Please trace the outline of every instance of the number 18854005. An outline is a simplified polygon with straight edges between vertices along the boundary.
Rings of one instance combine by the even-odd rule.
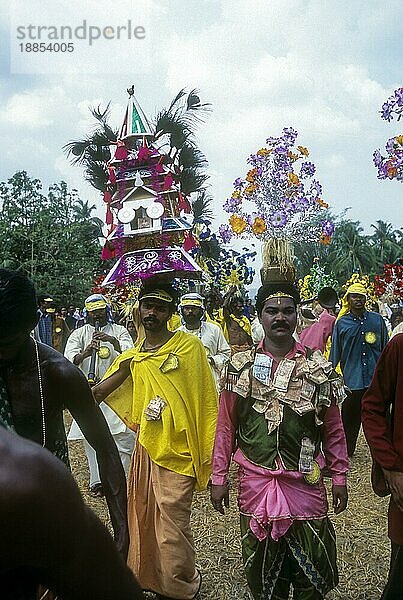
[[[74,45],[72,42],[66,43],[61,43],[57,42],[51,43],[43,43],[45,42],[38,43],[34,43],[27,42],[19,44],[20,52],[74,52]]]

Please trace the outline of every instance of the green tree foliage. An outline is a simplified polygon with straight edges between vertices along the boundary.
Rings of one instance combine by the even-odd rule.
[[[391,224],[380,220],[371,226],[374,231],[373,235],[366,235],[359,222],[343,218],[339,220],[333,218],[335,225],[335,229],[330,246],[319,244],[295,244],[295,250],[298,276],[302,277],[309,273],[314,257],[318,257],[321,265],[325,266],[328,273],[332,272],[341,285],[355,272],[364,275],[373,276],[382,272],[384,264],[391,264],[398,258],[403,256],[403,239],[401,230],[395,230]]]
[[[76,190],[68,190],[66,183],[62,182],[51,185],[47,194],[43,193],[42,184],[38,179],[31,179],[25,171],[19,171],[6,182],[0,182],[0,266],[15,269],[20,269],[33,279],[38,292],[50,295],[61,304],[74,303],[80,305],[89,292],[94,276],[102,269],[98,239],[102,224],[100,220],[91,216],[95,206],[90,206],[79,198]]]

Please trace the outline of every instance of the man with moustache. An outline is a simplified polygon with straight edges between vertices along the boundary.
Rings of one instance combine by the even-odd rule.
[[[203,295],[195,293],[188,293],[181,297],[179,308],[179,312],[182,322],[182,326],[178,330],[197,336],[201,341],[206,350],[207,355],[215,380],[218,386],[221,373],[229,360],[231,355],[231,349],[219,325],[211,322],[205,322],[206,314]]]
[[[333,330],[330,356],[330,360],[335,368],[340,364],[345,384],[349,389],[347,397],[342,408],[342,419],[346,437],[348,456],[353,457],[361,424],[361,404],[363,396],[371,382],[377,361],[389,338],[385,322],[380,314],[366,310],[367,292],[365,287],[359,283],[355,283],[348,288],[342,302],[342,308],[339,314]]]
[[[31,281],[22,273],[0,268],[0,419],[6,427],[50,450],[59,459],[69,466],[68,450],[63,418],[63,410],[67,409],[77,421],[90,444],[95,448],[107,502],[118,548],[124,557],[127,553],[128,541],[125,476],[117,450],[101,412],[94,402],[87,382],[80,370],[52,348],[35,340],[30,334],[38,322],[35,290]]]
[[[231,458],[239,465],[239,491],[238,502],[240,510],[243,560],[248,584],[255,599],[288,599],[291,584],[294,598],[301,600],[318,600],[338,584],[334,530],[327,516],[328,507],[322,473],[325,468],[332,478],[333,509],[337,515],[347,507],[346,477],[348,466],[345,439],[338,405],[343,401],[344,393],[341,379],[319,351],[312,352],[293,338],[297,318],[296,307],[300,300],[298,292],[290,282],[263,284],[257,294],[256,309],[265,332],[265,338],[252,350],[235,354],[229,363],[226,386],[220,397],[219,412],[213,457],[213,472],[211,480],[211,500],[215,509],[222,513],[229,504],[228,474]]]
[[[159,599],[191,600],[197,594],[201,584],[201,576],[195,566],[195,553],[190,524],[191,504],[194,490],[206,488],[211,472],[211,459],[217,413],[217,390],[203,345],[197,337],[181,331],[170,332],[167,325],[176,308],[176,291],[169,285],[148,284],[139,293],[139,315],[146,334],[136,346],[120,355],[106,374],[102,382],[92,389],[97,402],[104,401],[132,428],[139,427],[138,442],[133,458],[129,479],[128,508],[131,545],[129,549],[128,563],[143,588],[154,592]]]
[[[113,322],[111,308],[103,294],[92,294],[85,300],[86,324],[80,328],[73,331],[68,339],[64,354],[67,359],[79,367],[87,378],[93,377],[92,383],[99,382],[115,359],[121,352],[133,347],[131,336],[125,327]],[[126,474],[127,476],[134,444],[134,434],[108,406],[103,403],[100,407],[103,413],[118,450]],[[89,489],[94,496],[103,496],[103,491],[95,451],[85,439],[77,423],[73,420],[67,440],[83,440],[89,468]],[[94,373],[90,373],[92,356],[95,352]],[[97,323],[98,330],[94,329]]]

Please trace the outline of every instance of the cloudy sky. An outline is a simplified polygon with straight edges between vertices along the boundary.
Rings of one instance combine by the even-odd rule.
[[[82,198],[101,205],[97,194],[84,182],[79,168],[70,166],[62,150],[63,144],[88,132],[91,124],[87,107],[112,101],[114,122],[120,125],[126,101],[126,88],[135,82],[137,98],[151,118],[161,106],[166,106],[181,87],[198,88],[204,101],[212,102],[213,112],[200,130],[200,143],[210,163],[211,189],[217,211],[231,192],[233,179],[246,173],[246,157],[262,146],[269,135],[279,135],[283,127],[292,126],[299,131],[298,142],[309,148],[323,187],[323,197],[337,213],[350,206],[349,217],[361,221],[367,231],[377,219],[388,220],[398,227],[402,224],[402,185],[393,181],[378,181],[372,162],[372,150],[383,146],[390,135],[403,132],[396,121],[389,124],[379,118],[379,110],[383,102],[401,82],[403,14],[401,0],[365,0],[182,0],[110,1],[42,0],[38,10],[31,2],[10,2],[10,11],[1,11],[0,103],[0,127],[3,151],[0,163],[0,179],[5,180],[21,168],[42,180],[45,186],[62,179],[79,190]],[[83,60],[73,52],[58,73],[55,60],[49,52],[37,58],[36,72],[21,73],[28,54],[17,56],[16,25],[25,22],[49,24],[50,9],[57,12],[55,23],[68,25],[73,14],[77,24],[85,17],[105,27],[131,22],[145,27],[145,40],[136,42],[136,56],[129,41],[94,43]],[[105,54],[105,43],[108,53],[116,59],[111,67]]]

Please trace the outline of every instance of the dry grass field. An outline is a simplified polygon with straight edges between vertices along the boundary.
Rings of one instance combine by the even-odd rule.
[[[326,597],[330,600],[379,600],[383,588],[387,572],[390,551],[386,531],[387,526],[386,517],[388,500],[378,498],[373,494],[369,480],[370,464],[368,448],[361,434],[356,454],[352,461],[349,479],[349,505],[346,511],[333,519],[338,537],[338,550],[340,581],[339,587]],[[235,490],[231,494],[231,508],[224,517],[215,512],[210,505],[207,492],[197,493],[194,499],[192,521],[197,553],[197,562],[203,574],[203,586],[199,596],[200,600],[250,599],[243,574],[240,551],[238,517]],[[92,498],[87,491],[88,476],[85,456],[80,442],[74,442],[69,445],[73,472],[87,502],[103,521],[109,525],[105,500]]]

